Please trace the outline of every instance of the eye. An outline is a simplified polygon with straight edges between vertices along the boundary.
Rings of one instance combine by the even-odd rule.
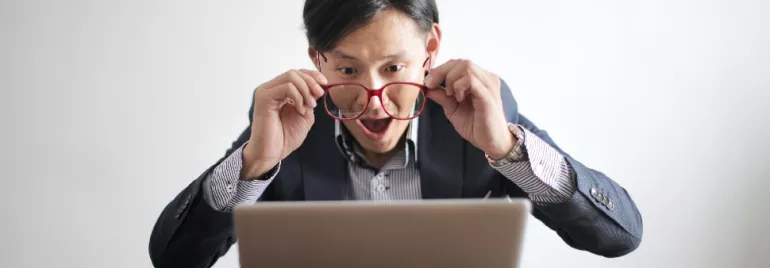
[[[403,69],[404,65],[391,65],[386,68],[386,71],[391,72],[397,72]]]
[[[341,67],[343,68],[338,68],[337,71],[343,73],[345,75],[352,75],[357,73],[358,72],[355,68],[345,67]]]

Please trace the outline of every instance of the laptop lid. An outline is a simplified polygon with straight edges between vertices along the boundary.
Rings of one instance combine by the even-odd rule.
[[[531,210],[531,203],[525,199],[481,199],[477,200],[422,200],[382,203],[367,201],[267,202],[239,206],[234,209],[235,228],[238,241],[239,257],[242,267],[457,267],[480,267],[501,268],[517,267],[526,220]]]

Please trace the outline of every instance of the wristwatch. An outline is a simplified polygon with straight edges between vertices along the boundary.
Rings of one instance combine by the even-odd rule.
[[[524,147],[524,134],[523,130],[516,125],[508,122],[508,128],[511,133],[517,138],[517,141],[513,148],[504,158],[500,159],[491,159],[487,154],[486,157],[491,166],[497,168],[511,163],[524,161],[528,159],[527,158],[526,150]]]

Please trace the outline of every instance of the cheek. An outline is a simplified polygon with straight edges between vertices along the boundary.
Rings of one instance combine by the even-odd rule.
[[[410,90],[405,90],[401,92],[398,98],[403,101],[403,103],[411,104],[412,103],[418,98],[418,95],[421,95],[421,91],[418,89],[414,89],[410,88]]]
[[[392,90],[388,96],[394,106],[398,107],[400,112],[409,112],[404,109],[411,109],[415,104],[418,99],[422,97],[422,91],[418,88],[409,87],[405,87],[400,90]],[[406,117],[406,114],[401,115]]]
[[[404,132],[404,131],[409,125],[410,120],[393,120],[393,124],[394,130],[398,130],[392,132],[391,135],[400,137]]]
[[[341,122],[343,123],[343,124],[354,138],[358,141],[367,141],[366,136],[360,128],[356,122],[356,120],[346,120]]]
[[[350,132],[357,133],[359,132],[359,128],[355,120],[345,120],[340,122],[342,122],[342,123]]]

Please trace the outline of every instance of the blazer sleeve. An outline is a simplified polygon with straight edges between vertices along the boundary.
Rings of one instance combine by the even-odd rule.
[[[164,209],[157,220],[150,237],[149,250],[151,261],[155,267],[211,267],[236,241],[234,229],[232,212],[222,212],[214,210],[204,199],[203,182],[217,165],[248,141],[250,136],[251,126],[248,126],[232,144],[223,157],[180,192]],[[271,188],[270,186],[258,200],[269,199]],[[253,107],[253,103],[249,113],[249,122],[251,122]]]
[[[534,206],[533,215],[558,234],[571,247],[607,257],[617,257],[625,255],[636,249],[641,242],[643,231],[642,217],[633,200],[627,191],[602,172],[589,168],[570,156],[558,147],[545,131],[540,129],[532,122],[518,113],[515,101],[507,85],[503,80],[501,92],[507,118],[510,122],[518,124],[536,135],[561,153],[567,160],[575,175],[577,189],[569,199],[563,203]],[[503,178],[506,182],[510,180]]]

